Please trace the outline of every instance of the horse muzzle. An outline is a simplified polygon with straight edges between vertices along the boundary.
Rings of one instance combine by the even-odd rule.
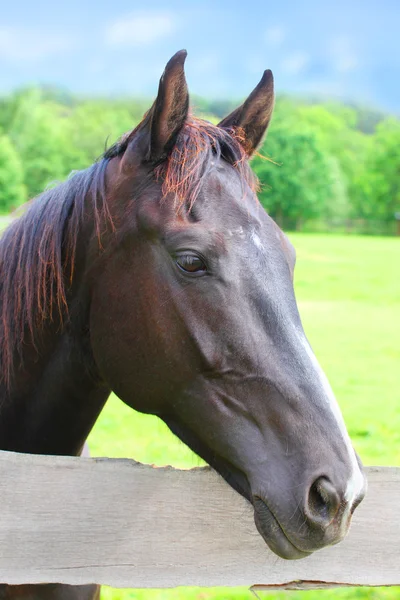
[[[272,509],[270,504],[259,496],[253,496],[254,515],[256,527],[272,551],[282,558],[291,560],[303,558],[320,549],[339,543],[346,535],[349,529],[352,514],[365,495],[366,491],[366,484],[355,500],[348,502],[344,499],[344,495],[339,493],[327,478],[321,476],[311,486],[305,503],[303,507],[299,505],[293,509],[287,517]]]

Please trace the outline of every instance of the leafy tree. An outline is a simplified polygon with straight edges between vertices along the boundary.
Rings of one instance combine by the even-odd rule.
[[[65,126],[64,164],[67,171],[85,168],[95,161],[104,151],[106,147],[112,144],[124,133],[132,129],[140,119],[133,118],[131,112],[122,104],[93,100],[81,103],[74,108],[69,115],[68,121]]]
[[[340,195],[332,206],[336,209],[331,211],[331,217],[343,218],[356,215],[354,208],[359,193],[358,182],[364,175],[366,158],[371,146],[371,136],[367,135],[356,129],[357,123],[357,113],[349,107],[334,104],[332,105],[321,105],[299,106],[296,110],[297,120],[304,127],[310,128],[315,134],[320,144],[333,160],[337,161],[335,178],[337,190],[340,190]]]
[[[63,152],[65,136],[65,120],[61,117],[67,112],[66,108],[49,101],[43,101],[40,90],[32,89],[21,95],[15,108],[14,117],[9,128],[9,134],[21,158],[23,165],[26,185],[29,197],[39,194],[49,184],[55,181],[64,178],[66,174],[63,157]]]
[[[386,221],[393,221],[395,213],[400,211],[400,121],[390,118],[378,124],[372,145],[366,161],[365,173],[357,181],[360,192],[357,198],[356,213],[367,219],[380,219]]]
[[[22,159],[25,173],[25,181],[30,198],[40,193],[50,184],[66,178],[71,171],[85,168],[95,161],[103,152],[108,140],[111,144],[124,132],[133,128],[139,118],[133,120],[131,111],[127,109],[127,103],[97,100],[73,102],[68,98],[68,104],[64,105],[54,101],[46,89],[29,89],[21,93],[14,102],[13,116],[9,128],[9,133]]]
[[[309,130],[296,130],[290,126],[275,123],[262,149],[262,153],[270,157],[274,162],[258,157],[254,161],[253,166],[262,184],[262,188],[259,196],[261,202],[268,212],[279,224],[289,228],[294,227],[299,229],[303,221],[322,217],[327,215],[331,203],[335,201],[335,182],[334,178],[337,174],[338,166],[323,149],[314,133]]]
[[[17,153],[8,136],[4,135],[0,135],[0,212],[4,214],[10,211],[26,201],[26,190],[23,184],[23,169]]]

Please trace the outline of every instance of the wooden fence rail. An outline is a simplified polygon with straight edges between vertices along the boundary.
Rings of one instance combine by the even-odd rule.
[[[368,468],[369,490],[366,499],[356,511],[350,533],[344,542],[299,561],[284,561],[272,554],[256,531],[251,507],[212,471],[206,468],[187,471],[146,466],[127,460],[35,456],[0,452],[0,582],[14,584],[53,582],[73,584],[98,583],[119,587],[231,586],[316,587],[331,585],[400,585],[400,468]]]

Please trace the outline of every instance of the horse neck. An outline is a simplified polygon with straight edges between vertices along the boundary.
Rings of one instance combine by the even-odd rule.
[[[17,367],[14,381],[8,389],[4,385],[0,385],[0,449],[20,452],[44,454],[79,455],[85,442],[111,391],[101,380],[91,352],[89,332],[89,312],[90,300],[88,288],[86,284],[86,267],[84,263],[80,269],[76,269],[69,303],[70,307],[68,324],[62,329],[59,323],[49,324],[42,333],[40,341],[40,352],[36,353],[28,344],[23,357],[23,370]],[[78,255],[87,253],[86,242],[78,240]]]

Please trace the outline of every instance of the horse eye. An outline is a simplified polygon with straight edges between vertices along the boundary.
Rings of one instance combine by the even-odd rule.
[[[188,273],[204,274],[207,270],[204,260],[196,254],[188,253],[184,253],[176,256],[176,263],[180,269]]]

